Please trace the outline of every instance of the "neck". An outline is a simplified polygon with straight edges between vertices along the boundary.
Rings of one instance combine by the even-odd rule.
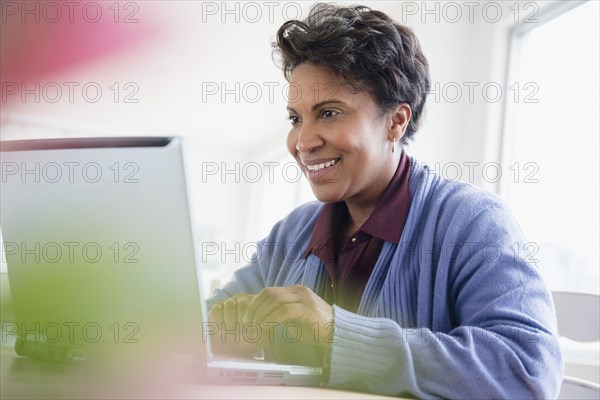
[[[349,231],[353,232],[359,229],[366,221],[375,209],[376,207],[376,203],[372,205],[366,206],[357,205],[346,200],[346,204],[350,217],[351,225]]]
[[[362,226],[370,216],[377,206],[385,190],[390,183],[399,165],[399,155],[393,158],[394,161],[390,164],[390,168],[385,168],[385,172],[381,175],[382,177],[367,196],[359,199],[355,198],[346,199],[345,202],[350,216],[352,228],[350,232],[353,232]]]

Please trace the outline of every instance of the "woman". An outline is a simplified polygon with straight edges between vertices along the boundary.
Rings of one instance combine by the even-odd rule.
[[[428,64],[413,33],[381,13],[365,7],[346,8],[317,4],[305,21],[288,21],[279,29],[274,47],[281,57],[283,70],[290,84],[288,149],[306,175],[318,201],[300,206],[275,225],[250,264],[236,272],[234,280],[216,293],[209,319],[229,329],[241,329],[247,341],[216,343],[216,350],[251,355],[262,345],[268,356],[280,361],[313,363],[325,366],[325,385],[392,395],[455,398],[551,398],[557,395],[562,373],[562,362],[556,335],[556,324],[551,298],[535,267],[520,257],[525,241],[511,214],[497,197],[464,183],[446,181],[407,155],[402,148],[417,132],[429,86]],[[247,327],[262,330],[249,335]],[[289,335],[291,323],[299,331]]]

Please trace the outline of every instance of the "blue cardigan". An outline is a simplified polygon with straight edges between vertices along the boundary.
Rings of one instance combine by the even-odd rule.
[[[557,340],[556,321],[551,297],[533,261],[533,256],[513,216],[496,196],[463,182],[450,182],[437,175],[427,167],[412,160],[410,180],[411,206],[399,245],[386,241],[368,282],[356,314],[334,306],[334,330],[332,350],[327,360],[329,371],[328,386],[397,396],[410,395],[424,398],[557,398],[562,376],[562,358]],[[265,287],[303,284],[318,294],[323,294],[326,274],[324,263],[313,254],[301,259],[323,204],[312,202],[299,207],[274,226],[269,236],[259,243],[258,250],[249,264],[236,272],[233,280],[215,294],[213,301],[241,292],[257,293]]]

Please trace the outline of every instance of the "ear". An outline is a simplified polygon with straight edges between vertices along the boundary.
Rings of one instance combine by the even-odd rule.
[[[412,111],[410,107],[407,103],[403,103],[390,110],[389,116],[388,135],[388,139],[393,142],[399,141],[404,135],[406,131],[407,127],[412,115]]]

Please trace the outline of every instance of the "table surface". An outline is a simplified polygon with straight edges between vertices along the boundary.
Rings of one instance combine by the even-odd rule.
[[[77,366],[55,363],[18,356],[12,347],[0,346],[0,399],[46,399],[57,398],[64,399],[103,398],[131,398],[226,399],[389,399],[389,397],[323,388],[305,387],[245,385],[215,385],[202,383],[197,379],[182,381],[180,373],[167,366],[150,374],[139,374],[122,371],[106,375]],[[176,380],[170,381],[169,377],[177,376]]]

